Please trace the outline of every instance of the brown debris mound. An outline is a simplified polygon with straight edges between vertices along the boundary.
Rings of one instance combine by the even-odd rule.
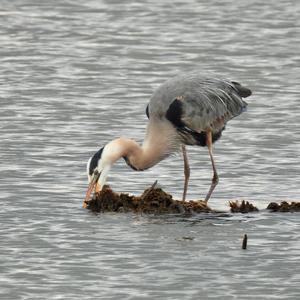
[[[216,212],[207,206],[206,202],[201,200],[195,201],[184,201],[174,200],[171,195],[165,192],[160,188],[155,188],[156,182],[151,187],[145,190],[141,196],[135,196],[122,193],[116,193],[108,186],[104,186],[104,189],[99,193],[95,193],[91,200],[85,202],[83,207],[97,213],[104,212],[130,212],[150,214],[184,214]],[[279,203],[271,202],[267,208],[273,212],[300,212],[300,202],[293,202],[289,203],[285,201]],[[231,213],[246,213],[257,212],[259,211],[257,207],[247,201],[231,201],[229,202]]]
[[[273,212],[300,212],[300,202],[293,202],[289,203],[285,201],[284,201],[280,203],[282,204],[274,203],[276,202],[272,202],[268,205],[267,209],[271,210]]]
[[[204,201],[184,201],[173,200],[172,196],[164,191],[160,188],[150,188],[145,190],[141,196],[133,196],[123,193],[119,194],[112,191],[113,190],[106,186],[100,193],[96,193],[91,200],[84,203],[84,207],[96,213],[105,212],[137,212],[151,214],[186,213],[199,213],[203,212],[207,213],[212,211]]]
[[[247,201],[242,200],[244,201],[241,202],[237,201],[231,201],[229,202],[230,208],[232,213],[244,213],[255,212],[259,211],[257,207],[256,207],[252,204]]]

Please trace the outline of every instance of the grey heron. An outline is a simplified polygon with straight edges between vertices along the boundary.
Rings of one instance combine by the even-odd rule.
[[[246,110],[247,104],[243,99],[251,95],[251,90],[234,81],[202,76],[196,73],[188,73],[171,78],[160,86],[153,94],[146,108],[146,114],[149,120],[146,131],[144,142],[141,146],[134,140],[122,137],[115,139],[108,143],[90,158],[87,165],[89,184],[85,199],[87,201],[94,189],[97,192],[101,190],[105,183],[109,170],[116,161],[122,157],[133,170],[140,171],[150,168],[174,153],[181,151],[183,155],[184,170],[183,201],[186,199],[190,170],[186,148],[185,145],[200,146],[207,146],[213,170],[213,175],[210,187],[204,200],[208,201],[219,180],[213,155],[213,143],[220,138],[227,122],[231,119],[239,115]]]

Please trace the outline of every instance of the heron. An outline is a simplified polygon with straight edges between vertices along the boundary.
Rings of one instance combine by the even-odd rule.
[[[205,76],[195,72],[178,75],[166,81],[155,90],[146,108],[146,113],[148,120],[145,137],[141,146],[135,140],[123,137],[112,140],[99,150],[88,160],[87,167],[89,186],[86,193],[85,202],[90,198],[91,193],[101,191],[106,181],[110,169],[115,162],[123,158],[129,167],[136,171],[142,171],[152,167],[172,154],[181,152],[183,160],[184,178],[182,201],[186,201],[190,171],[188,156],[186,149],[186,145],[207,147],[212,167],[213,174],[210,186],[204,200],[207,203],[219,181],[217,170],[213,155],[213,143],[220,139],[228,121],[244,112],[248,106],[244,99],[252,94],[251,90],[238,82],[225,79],[215,78],[215,76]]]

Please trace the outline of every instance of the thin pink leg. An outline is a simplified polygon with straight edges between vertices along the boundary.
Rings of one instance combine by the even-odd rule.
[[[186,149],[184,145],[182,145],[182,149],[184,164],[184,177],[185,175],[184,185],[183,196],[182,201],[185,201],[187,192],[188,184],[190,176],[190,169],[187,154]]]
[[[208,149],[212,165],[213,171],[213,176],[211,185],[209,190],[205,198],[205,202],[208,202],[215,188],[219,181],[219,178],[217,173],[213,156],[212,147],[212,135],[211,131],[208,131],[207,133],[206,142]]]

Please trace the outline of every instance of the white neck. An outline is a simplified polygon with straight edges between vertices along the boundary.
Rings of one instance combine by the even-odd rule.
[[[133,140],[125,138],[119,138],[108,143],[105,147],[102,156],[104,159],[112,164],[120,158],[126,158],[128,163],[136,170],[143,170],[153,166],[174,152],[178,150],[180,143],[178,143],[176,129],[171,125],[173,124],[163,121],[156,120],[149,123],[147,129],[145,138],[142,146],[141,146]]]

